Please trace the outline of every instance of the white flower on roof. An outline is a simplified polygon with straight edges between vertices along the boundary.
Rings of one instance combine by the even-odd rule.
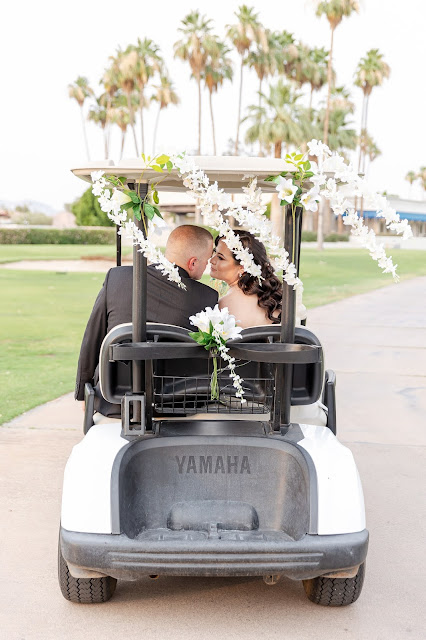
[[[101,170],[97,171],[91,172],[91,178],[93,183],[97,182],[101,179],[104,174],[104,170]]]
[[[283,200],[289,204],[291,204],[294,198],[294,196],[297,191],[298,187],[294,185],[291,178],[286,179],[279,175],[279,181],[277,184],[276,189],[278,193],[280,200]]]

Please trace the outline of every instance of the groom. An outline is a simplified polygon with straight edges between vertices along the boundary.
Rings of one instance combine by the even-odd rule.
[[[177,284],[170,281],[151,265],[147,268],[147,321],[171,324],[191,329],[188,316],[196,314],[207,306],[213,307],[218,301],[217,291],[197,281],[202,277],[213,250],[213,238],[207,230],[193,225],[183,225],[176,228],[170,235],[166,246],[165,255],[168,260],[175,263],[186,289],[179,288]],[[133,267],[126,266],[109,269],[102,288],[96,300],[83,337],[78,365],[75,392],[75,398],[80,401],[84,400],[84,389],[86,381],[96,386],[98,380],[97,369],[101,344],[104,338],[111,329],[119,324],[132,322],[132,293]],[[97,396],[95,402],[95,410],[101,409],[100,400]],[[101,413],[108,413],[103,409]]]

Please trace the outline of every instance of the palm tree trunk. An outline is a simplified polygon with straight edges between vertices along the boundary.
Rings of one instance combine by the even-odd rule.
[[[120,156],[120,160],[122,159],[124,147],[125,139],[126,130],[123,130],[122,133],[121,151]]]
[[[215,157],[217,154],[216,146],[215,131],[214,118],[213,114],[212,101],[212,91],[209,91],[209,100],[211,117],[212,127],[213,144],[214,152]]]
[[[331,39],[329,56],[327,74],[327,83],[328,87],[327,100],[327,104],[325,116],[324,125],[323,140],[324,144],[328,144],[328,133],[329,123],[330,101],[331,88],[332,76],[332,58],[333,48],[334,28],[331,28]]]
[[[155,124],[153,136],[153,147],[152,154],[155,155],[156,141],[157,132],[161,110],[161,106],[160,106],[157,114]]]
[[[83,104],[81,107],[81,117],[82,121],[83,133],[85,144],[87,158],[90,162],[90,157],[88,143],[86,130],[85,123],[84,115],[83,110]]]
[[[108,160],[108,145],[107,130],[106,125],[103,129],[104,141],[104,145],[105,159]]]
[[[198,89],[198,155],[201,155],[201,78],[199,73],[197,77]]]
[[[236,135],[235,148],[234,155],[238,155],[239,139],[239,132],[241,116],[242,91],[243,79],[243,66],[244,60],[242,55],[241,59],[240,78],[239,98],[238,107],[237,131]]]
[[[261,108],[261,96],[262,82],[262,78],[260,78],[259,81],[259,111]]]
[[[133,108],[131,104],[131,100],[130,93],[127,93],[127,102],[130,115],[130,122],[133,134],[134,141],[136,153],[136,156],[139,157],[138,147],[137,142],[135,127],[135,123],[134,114]]]
[[[313,95],[314,89],[312,85],[311,86],[310,96],[309,107],[309,108],[310,113],[312,109]]]
[[[144,101],[144,94],[143,87],[140,91],[140,107],[141,127],[141,135],[142,153],[146,152],[145,151],[144,127],[143,115]]]
[[[271,222],[273,230],[273,233],[277,235],[282,239],[283,235],[283,210],[281,206],[279,200],[278,195],[276,192],[272,195],[271,204]],[[274,145],[274,158],[281,158],[282,150],[282,142],[276,142]]]

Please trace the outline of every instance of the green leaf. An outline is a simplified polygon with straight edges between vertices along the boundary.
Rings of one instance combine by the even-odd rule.
[[[133,208],[133,213],[135,217],[137,220],[141,220],[141,218],[140,205],[134,205]]]
[[[118,176],[118,181],[123,185],[125,184],[127,180],[126,177],[122,176],[120,176],[119,178]]]
[[[140,204],[141,202],[141,198],[135,192],[131,191],[127,191],[124,193],[129,196],[134,204]]]
[[[146,202],[145,201],[143,209],[146,216],[148,218],[151,220],[152,220],[155,215],[155,211],[154,207],[150,203]]]
[[[122,209],[125,210],[129,210],[129,209],[134,207],[134,203],[132,202],[128,202],[121,206]]]
[[[298,154],[294,156],[294,160],[297,162],[301,160],[303,158],[304,154],[302,153],[303,154]]]
[[[162,173],[163,171],[161,167],[157,165],[152,165],[152,169],[157,172],[161,172]]]
[[[142,153],[142,158],[145,163],[146,163],[146,157],[144,153]]]
[[[157,163],[160,164],[166,164],[169,160],[170,162],[170,157],[166,155],[162,154],[164,155],[160,155],[156,160]]]
[[[156,215],[162,219],[163,219],[162,215],[159,209],[157,208],[159,207],[154,206],[153,208],[155,212]]]
[[[169,160],[166,164],[167,169],[169,173],[172,171],[173,167],[173,162]]]
[[[152,193],[153,199],[153,201],[157,204],[159,203],[159,199],[158,192],[155,188]]]

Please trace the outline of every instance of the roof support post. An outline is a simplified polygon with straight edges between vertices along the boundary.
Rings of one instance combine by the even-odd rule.
[[[292,390],[293,364],[277,364],[275,378],[275,399],[273,429],[278,430],[282,427],[287,428],[290,423],[291,395]],[[284,209],[284,246],[289,255],[289,260],[295,264],[297,275],[299,275],[300,250],[303,207],[294,207],[287,205]],[[295,326],[296,296],[293,287],[283,282],[283,290],[281,322],[280,342],[293,344],[295,336]]]
[[[132,302],[132,339],[133,343],[146,341],[147,297],[147,259],[138,249],[138,245],[133,245],[133,279]],[[145,363],[141,361],[132,361],[132,393],[139,395],[145,393],[145,374],[144,376]],[[145,224],[142,216],[145,216],[141,210],[141,220],[134,219],[135,224],[142,232],[146,239],[145,225],[148,223],[145,217]],[[148,184],[138,184],[138,193],[142,200],[146,196],[148,189]],[[139,405],[137,403],[133,422],[139,423],[141,418]],[[129,188],[135,191],[135,184],[129,184]]]

